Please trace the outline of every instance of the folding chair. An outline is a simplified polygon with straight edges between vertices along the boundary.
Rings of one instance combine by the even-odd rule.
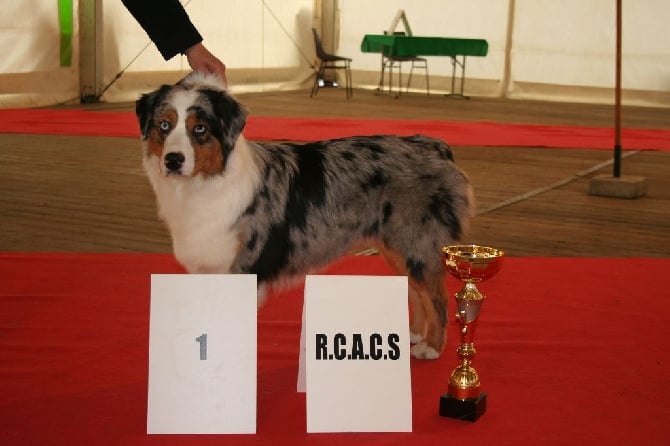
[[[320,38],[316,29],[312,28],[317,56],[319,60],[319,65],[311,92],[310,97],[316,95],[323,82],[323,76],[326,70],[338,70],[343,69],[345,72],[345,84],[346,96],[348,100],[353,94],[351,73],[350,64],[353,60],[350,58],[330,54],[324,51]]]
[[[402,86],[402,79],[401,68],[403,62],[410,62],[411,64],[409,75],[406,87],[406,92],[409,91],[413,73],[415,68],[422,69],[425,71],[426,93],[429,96],[429,84],[428,63],[426,58],[415,56],[391,56],[383,52],[382,55],[382,72],[380,81],[379,90],[383,93],[384,85],[384,79],[385,73],[388,67],[389,79],[389,93],[393,94],[393,72],[397,67],[398,75],[398,94],[395,94],[396,98],[401,94]],[[395,32],[394,35],[405,35],[405,32]]]

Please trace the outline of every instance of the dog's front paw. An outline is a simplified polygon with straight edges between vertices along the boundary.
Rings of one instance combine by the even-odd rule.
[[[424,341],[422,341],[415,345],[411,350],[411,355],[416,358],[421,359],[436,359],[440,356],[440,352],[430,346]]]
[[[419,333],[410,332],[410,343],[412,344],[416,344],[420,343],[423,339],[423,335]]]

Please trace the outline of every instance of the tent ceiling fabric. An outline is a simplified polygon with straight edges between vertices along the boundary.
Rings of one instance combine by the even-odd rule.
[[[564,0],[425,0],[421,2],[394,0],[228,0],[221,2],[191,0],[185,8],[205,39],[205,44],[227,64],[233,92],[261,91],[303,88],[309,83],[314,55],[311,26],[333,29],[334,46],[338,52],[352,58],[354,87],[375,88],[378,77],[380,56],[360,52],[361,37],[386,30],[399,9],[404,9],[414,35],[481,38],[489,42],[489,54],[482,58],[468,58],[468,93],[472,95],[601,102],[612,102],[614,82],[615,26],[616,5],[611,0]],[[80,27],[76,16],[81,0],[34,0],[23,2],[9,2],[0,18],[0,44],[13,50],[0,60],[0,107],[41,105],[77,99],[79,95],[79,49]],[[622,80],[624,104],[670,106],[670,49],[661,38],[670,19],[670,3],[665,0],[623,2],[623,49]],[[178,79],[189,68],[183,56],[165,62],[142,30],[118,0],[96,0],[103,8],[102,80],[109,84],[125,68],[124,75],[102,96],[105,101],[127,100],[163,81]],[[451,71],[450,58],[431,57],[431,90],[448,89]],[[74,22],[67,24],[67,5],[72,4]]]

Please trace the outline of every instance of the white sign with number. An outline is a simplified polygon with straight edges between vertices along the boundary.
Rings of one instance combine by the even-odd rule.
[[[377,276],[307,276],[305,286],[305,307],[307,432],[412,432],[412,422],[409,325],[407,297],[408,286],[407,277]]]
[[[256,432],[257,354],[257,287],[255,275],[197,275],[176,274],[172,275],[151,275],[151,294],[147,433],[152,434],[238,434]]]

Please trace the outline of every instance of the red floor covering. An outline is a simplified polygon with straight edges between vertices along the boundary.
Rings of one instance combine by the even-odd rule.
[[[489,122],[462,122],[419,120],[413,121],[362,119],[339,119],[268,117],[251,115],[244,132],[247,139],[263,141],[313,141],[357,135],[385,134],[408,135],[420,133],[443,139],[452,145],[473,146],[490,146],[613,149],[614,130],[610,128],[521,124],[505,124]],[[50,109],[0,109],[0,133],[97,136],[139,137],[138,125],[134,114],[130,112],[88,111],[73,109],[58,110]],[[670,150],[670,130],[650,129],[622,129],[622,148],[629,150]]]
[[[341,444],[390,445],[458,444],[477,445],[666,445],[670,436],[670,349],[669,259],[507,258],[500,274],[479,288],[487,294],[477,331],[475,363],[488,396],[488,410],[477,422],[471,423],[438,417],[438,402],[456,360],[456,323],[450,324],[448,345],[442,357],[435,361],[412,360],[413,433],[305,434],[305,395],[295,393],[302,298],[301,287],[275,295],[259,312],[257,435],[146,436],[149,274],[182,272],[170,255],[118,254],[0,254],[0,441],[1,445],[337,445]],[[328,274],[390,274],[378,257],[347,257],[330,268]],[[451,293],[460,286],[453,278],[446,279]]]

